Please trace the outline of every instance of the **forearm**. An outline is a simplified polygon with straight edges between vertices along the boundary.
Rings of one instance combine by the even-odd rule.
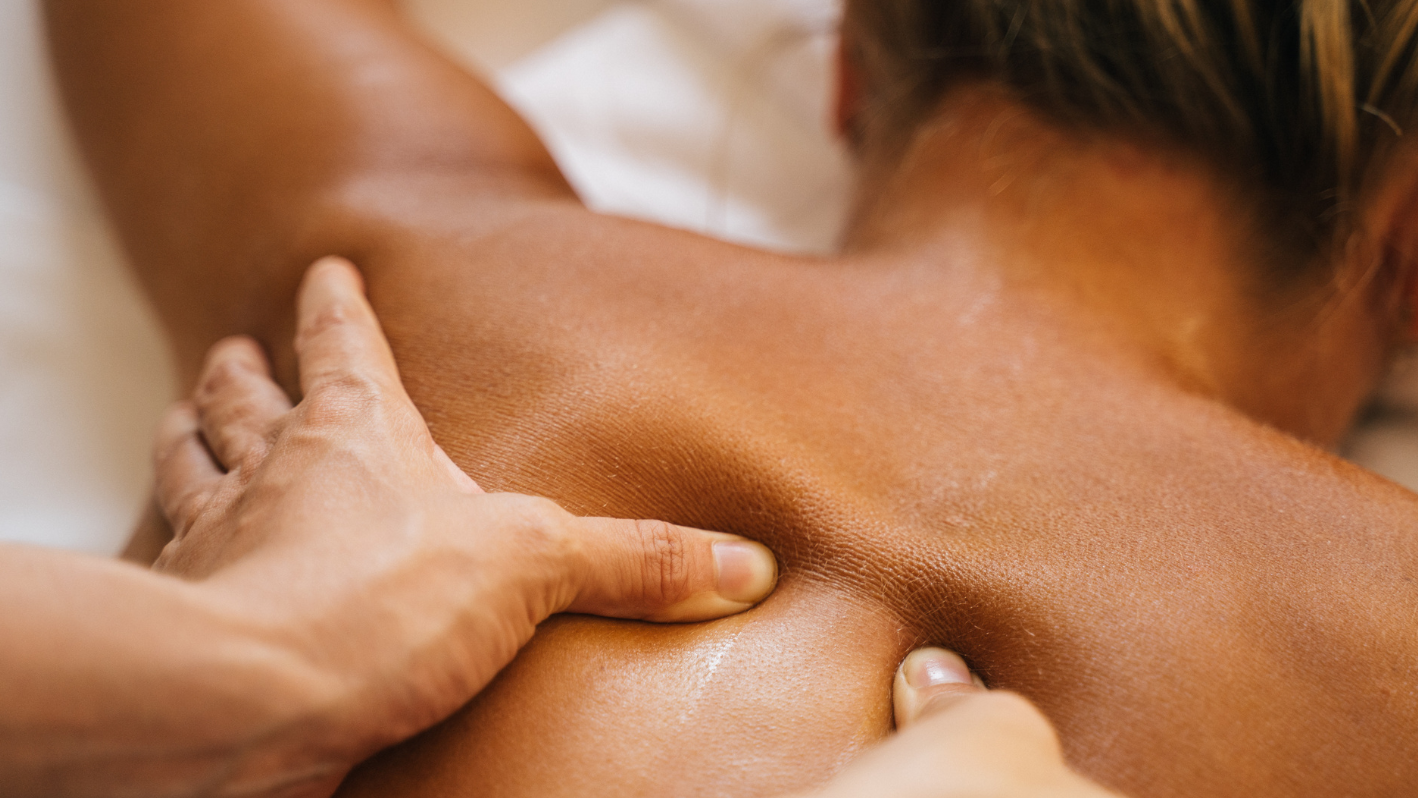
[[[172,796],[220,794],[252,785],[247,779],[272,771],[271,759],[323,758],[309,743],[327,736],[317,715],[329,690],[323,677],[214,602],[206,599],[200,587],[119,563],[36,549],[0,547],[0,709],[0,783],[6,796]]]
[[[252,332],[269,342],[286,340],[288,313],[299,275],[314,257],[335,252],[360,258],[370,243],[343,206],[350,186],[373,179],[434,174],[489,182],[505,190],[510,181],[571,195],[545,150],[521,120],[487,88],[432,50],[410,31],[387,0],[228,0],[207,3],[188,0],[47,0],[47,19],[60,81],[80,142],[131,257],[172,336],[183,367],[194,367],[213,340],[231,333]]]

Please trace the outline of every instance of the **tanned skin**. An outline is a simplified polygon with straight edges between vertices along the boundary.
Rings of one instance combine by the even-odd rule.
[[[903,655],[925,642],[958,650],[990,684],[1034,699],[1058,728],[1069,759],[1082,773],[1134,796],[1393,796],[1418,792],[1418,498],[1320,449],[1338,437],[1381,370],[1392,334],[1383,286],[1372,280],[1267,306],[1247,280],[1244,218],[1197,164],[1180,154],[1055,131],[988,87],[960,92],[902,155],[865,155],[862,205],[847,254],[823,260],[772,255],[586,211],[529,129],[484,86],[424,45],[387,2],[372,0],[49,0],[46,5],[60,78],[83,147],[132,259],[191,379],[207,346],[229,333],[256,335],[290,384],[291,299],[305,265],[332,252],[359,263],[414,400],[442,446],[486,488],[546,495],[577,514],[653,518],[760,539],[780,558],[781,587],[760,609],[706,626],[668,628],[574,617],[551,622],[488,691],[442,727],[371,762],[345,785],[346,796],[769,795],[819,784],[890,731],[890,681]]]

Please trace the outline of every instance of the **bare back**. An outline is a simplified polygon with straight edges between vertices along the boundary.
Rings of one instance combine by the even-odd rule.
[[[182,0],[135,0],[115,11],[56,1],[50,14],[77,124],[128,246],[188,365],[220,334],[257,333],[288,365],[286,300],[304,263],[332,251],[361,264],[412,394],[442,445],[487,488],[545,494],[577,513],[649,518],[742,534],[768,543],[784,567],[779,592],[752,613],[704,626],[664,627],[575,618],[554,620],[488,692],[455,719],[356,772],[345,795],[769,795],[818,783],[889,731],[889,680],[904,653],[927,641],[958,649],[991,684],[1033,698],[1058,726],[1071,761],[1086,774],[1138,796],[1397,795],[1418,790],[1418,582],[1418,497],[1168,384],[1146,361],[1101,348],[1098,331],[960,263],[786,259],[589,213],[574,202],[527,131],[473,81],[424,51],[372,0],[192,5]],[[144,84],[146,99],[114,103],[114,81]]]
[[[753,613],[703,627],[674,628],[572,618],[550,623],[495,687],[448,724],[367,767],[348,784],[348,795],[771,795],[817,783],[889,731],[889,684],[898,661],[926,641],[958,649],[992,684],[1034,698],[1059,726],[1071,759],[1091,775],[1138,795],[1400,794],[1415,784],[1415,632],[1394,609],[1414,606],[1413,496],[1091,349],[1090,335],[1038,302],[946,264],[787,260],[549,204],[477,245],[477,269],[459,267],[457,254],[374,267],[372,289],[415,397],[456,459],[494,488],[547,494],[578,513],[655,518],[747,535],[770,544],[785,567],[779,594]],[[443,234],[415,229],[422,253]]]

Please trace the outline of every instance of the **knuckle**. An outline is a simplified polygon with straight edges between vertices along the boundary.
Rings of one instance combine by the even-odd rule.
[[[202,429],[218,436],[225,437],[241,434],[258,425],[257,420],[260,411],[253,404],[246,402],[233,402],[220,407],[204,409],[201,414]]]
[[[385,398],[386,392],[384,386],[379,380],[358,370],[347,370],[330,376],[316,392],[331,397],[342,397],[346,399],[361,402],[373,402]]]
[[[518,510],[528,530],[534,533],[550,548],[557,550],[563,550],[575,540],[567,522],[568,514],[556,503],[544,498],[523,496],[518,498]]]
[[[506,520],[508,529],[516,534],[514,541],[520,551],[539,557],[563,558],[573,553],[578,543],[569,520],[571,516],[553,501],[543,498],[518,494],[498,494],[485,498],[495,504],[501,517]]]
[[[642,520],[634,522],[643,552],[643,583],[647,600],[659,603],[673,603],[685,597],[688,579],[688,565],[685,539],[672,525],[662,521]]]
[[[177,481],[183,472],[181,465],[185,449],[195,444],[201,446],[201,438],[198,432],[195,429],[181,433],[170,440],[155,442],[152,460],[155,474],[160,480]]]
[[[233,358],[219,358],[210,363],[205,371],[197,390],[197,398],[208,401],[217,399],[241,387],[249,374],[244,364]]]
[[[375,381],[357,373],[342,373],[322,382],[310,390],[304,398],[304,419],[307,424],[321,427],[331,425],[341,426],[349,424],[353,420],[366,416],[380,407],[384,396],[383,388]]]
[[[176,541],[184,540],[211,503],[212,493],[204,490],[194,490],[183,493],[172,500],[170,506],[164,507],[164,514],[172,527]]]
[[[240,474],[244,478],[248,478],[260,469],[266,461],[269,454],[271,445],[268,438],[260,436],[253,435],[239,439],[237,448],[240,453],[232,463],[223,464],[228,472]]]
[[[312,314],[302,326],[297,335],[297,343],[302,346],[313,339],[329,335],[339,335],[350,329],[360,316],[359,309],[354,303],[344,299],[336,299],[328,302]]]
[[[190,439],[195,436],[195,432],[185,431],[177,434],[169,433],[164,430],[152,441],[151,452],[151,461],[155,472],[160,476],[165,474],[171,466],[175,456]],[[164,419],[164,425],[172,425],[177,422]]]

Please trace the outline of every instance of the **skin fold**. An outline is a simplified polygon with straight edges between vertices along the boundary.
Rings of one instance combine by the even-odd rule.
[[[958,92],[906,153],[864,157],[861,209],[844,255],[823,260],[772,255],[584,210],[530,131],[484,87],[421,43],[387,3],[370,0],[123,1],[50,0],[46,5],[59,75],[78,134],[115,221],[190,380],[207,346],[230,333],[257,336],[292,389],[289,301],[306,263],[334,252],[359,264],[411,395],[439,444],[486,489],[546,495],[577,515],[657,519],[761,540],[779,557],[780,587],[759,609],[698,627],[666,627],[574,617],[551,620],[487,691],[447,723],[357,770],[342,796],[771,795],[818,786],[889,732],[891,683],[902,656],[927,642],[957,651],[991,685],[1031,698],[1056,726],[1067,759],[1083,774],[1133,796],[1403,795],[1418,791],[1418,550],[1418,497],[1326,453],[1381,372],[1392,339],[1391,286],[1339,276],[1331,290],[1300,285],[1264,293],[1248,282],[1245,218],[1219,181],[1182,153],[1053,130],[986,86]]]

